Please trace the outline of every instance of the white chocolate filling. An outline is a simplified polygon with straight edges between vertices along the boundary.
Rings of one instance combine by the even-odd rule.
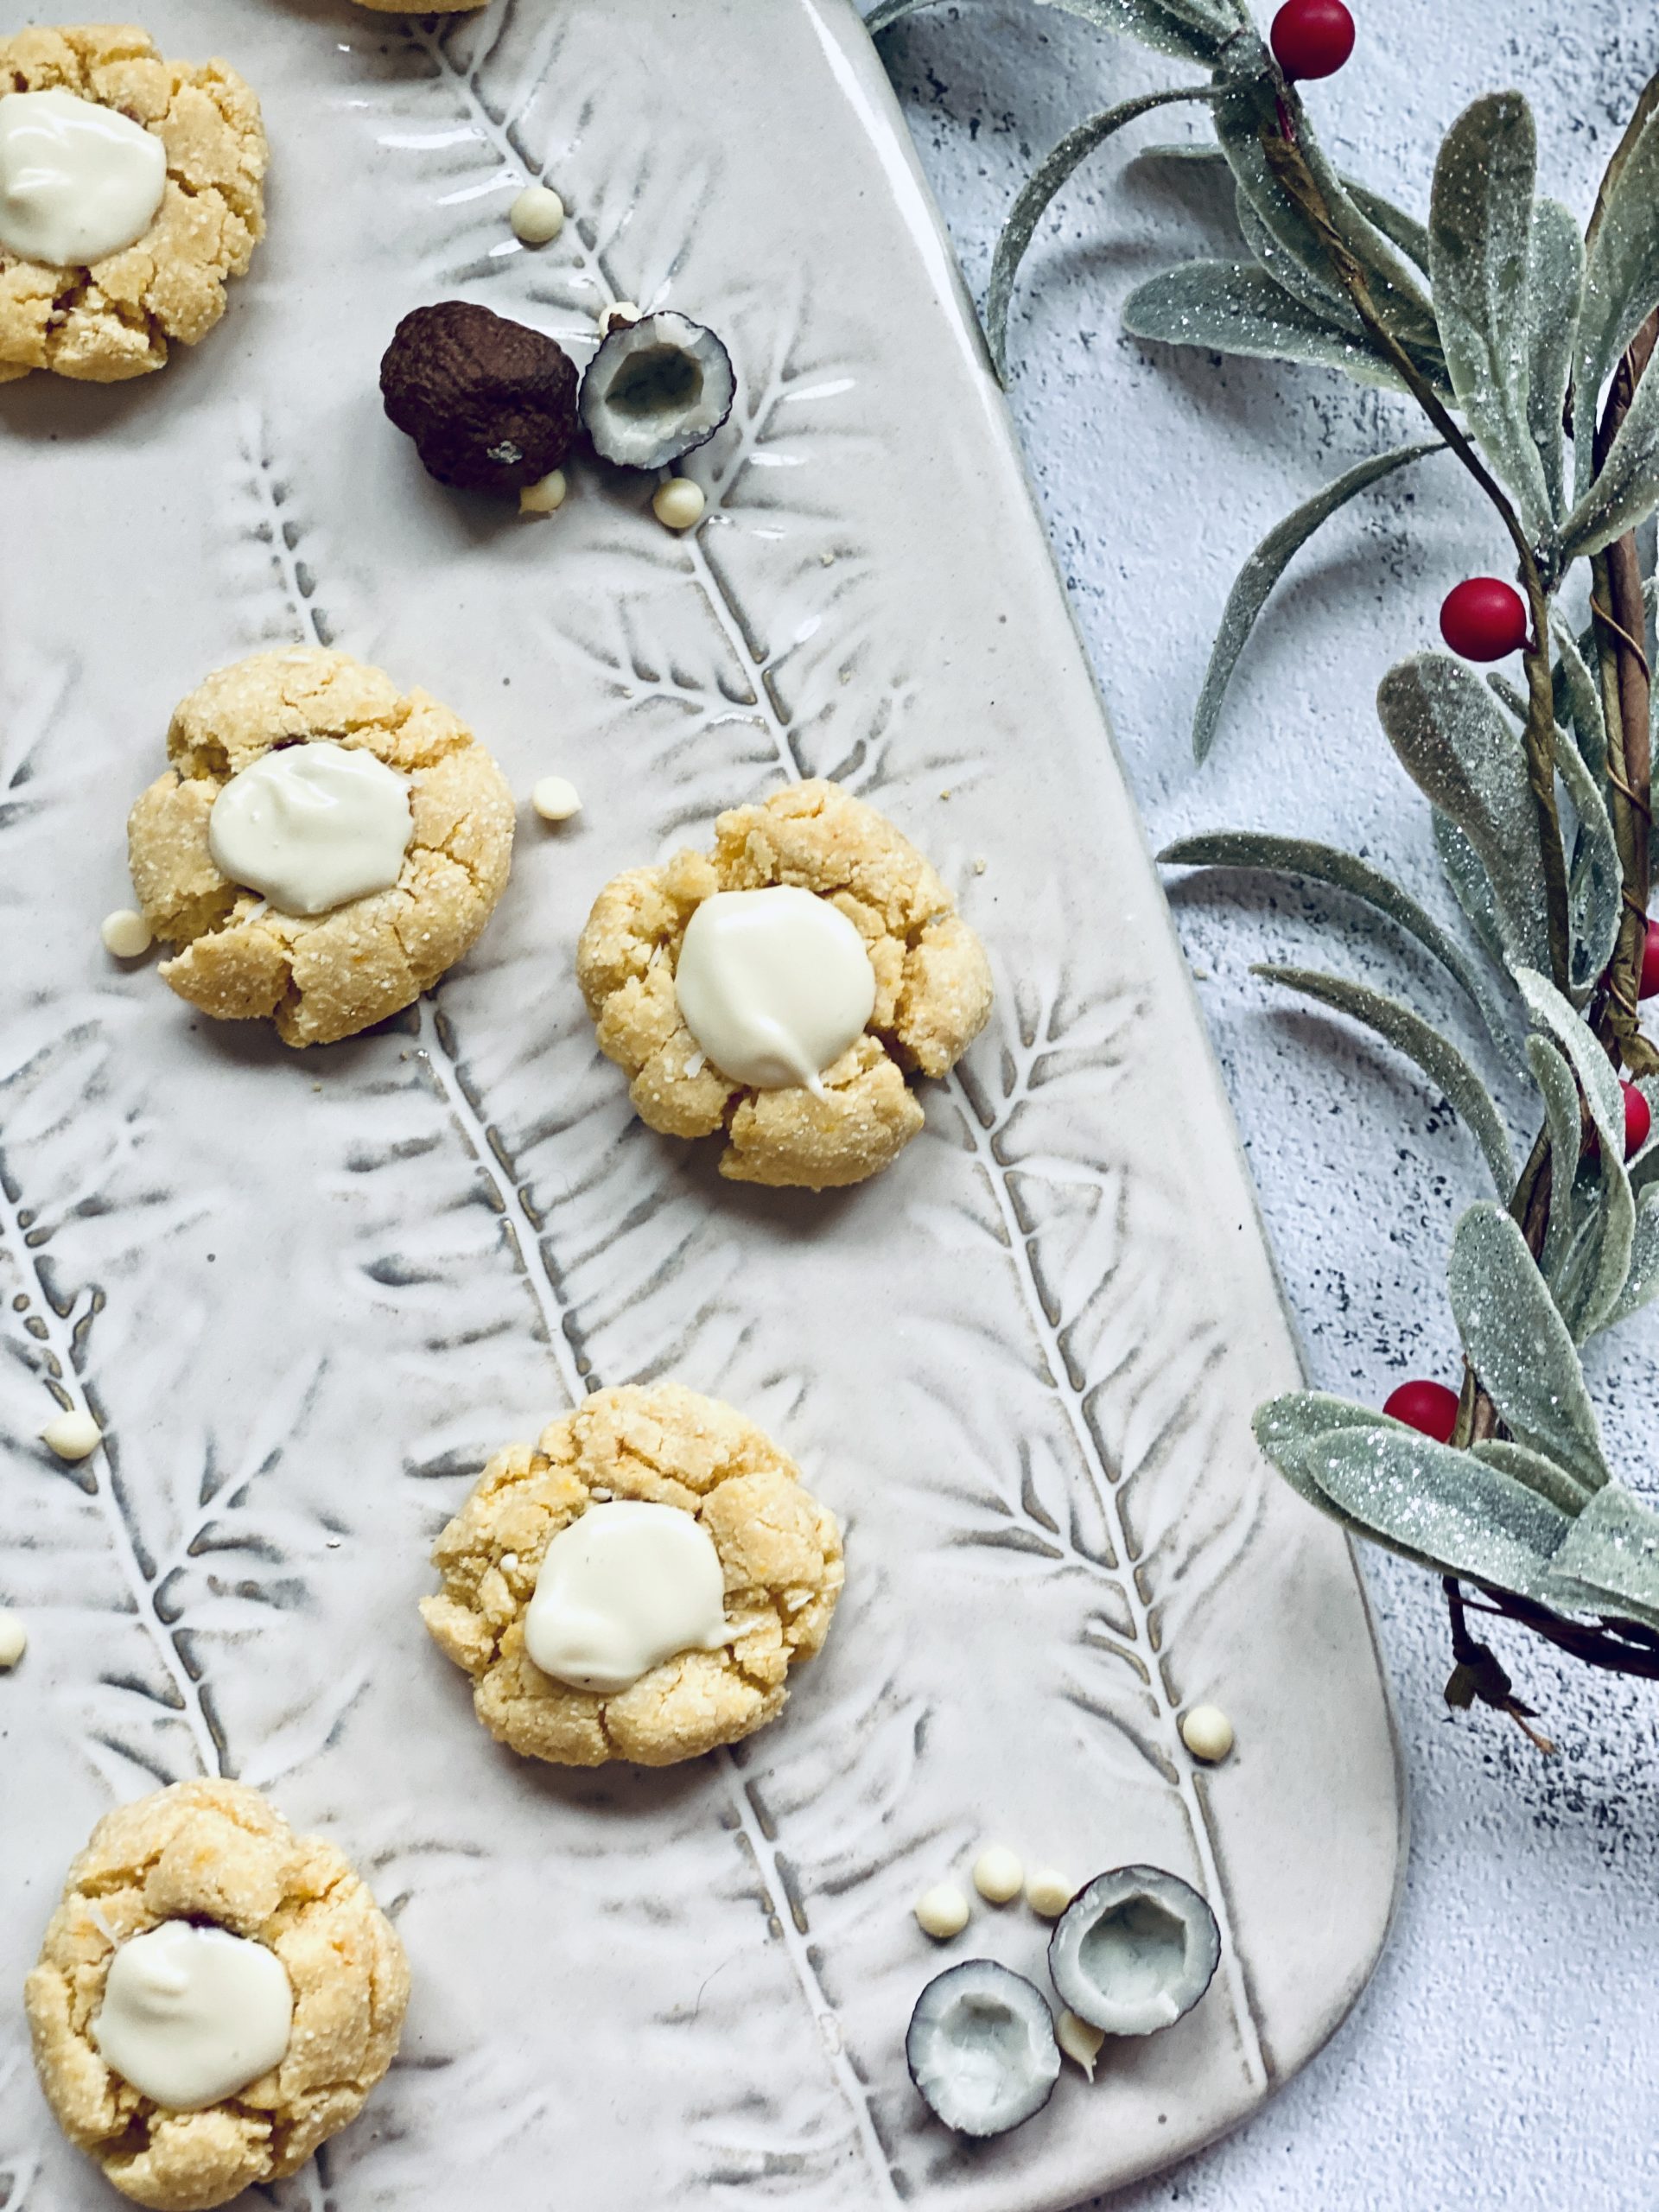
[[[661,1662],[686,1650],[718,1650],[730,1639],[724,1616],[724,1574],[715,1543],[695,1516],[676,1507],[626,1500],[594,1504],[550,1541],[524,1619],[524,1648],[541,1672],[573,1688],[608,1695],[626,1689]]]
[[[684,933],[674,982],[681,1014],[708,1060],[731,1080],[766,1090],[803,1085],[822,1097],[821,1075],[861,1036],[874,1007],[877,981],[862,939],[852,921],[825,899],[795,886],[715,893],[696,906]]]
[[[120,111],[60,90],[8,93],[0,99],[0,245],[22,259],[61,267],[86,267],[134,244],[151,226],[164,198],[167,153],[161,139]]]
[[[268,752],[230,779],[215,799],[209,817],[208,842],[213,861],[226,877],[264,894],[276,908],[292,915],[314,916],[397,883],[413,828],[407,781],[365,749],[320,740]]]
[[[92,2037],[105,2061],[135,2088],[166,2109],[186,2112],[203,2109],[238,2093],[279,2063],[288,2050],[294,1999],[287,1973],[274,1952],[264,1945],[215,1927],[170,1920],[120,1945],[110,1964],[101,2008],[92,2024]]]

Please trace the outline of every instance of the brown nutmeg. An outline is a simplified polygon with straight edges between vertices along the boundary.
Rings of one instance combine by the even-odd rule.
[[[538,482],[564,461],[575,435],[577,380],[575,366],[554,340],[475,304],[452,301],[416,309],[402,320],[381,362],[380,382],[385,412],[394,424],[412,437],[423,466],[439,481],[455,487],[513,493]]]

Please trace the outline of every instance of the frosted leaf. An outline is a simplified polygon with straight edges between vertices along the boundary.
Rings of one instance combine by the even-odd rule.
[[[1588,1503],[1571,1528],[1554,1559],[1546,1587],[1547,1600],[1554,1605],[1638,1620],[1659,1629],[1659,1516],[1623,1487],[1611,1484]]]
[[[1363,344],[1365,327],[1346,293],[1329,273],[1322,276],[1306,268],[1279,242],[1246,192],[1240,187],[1235,193],[1236,218],[1246,245],[1274,280],[1301,305],[1345,329]]]
[[[1510,1065],[1516,1064],[1515,1048],[1501,1002],[1473,959],[1413,898],[1379,870],[1354,855],[1315,842],[1255,832],[1218,832],[1179,840],[1158,855],[1160,864],[1273,871],[1303,875],[1363,900],[1398,925],[1437,957],[1478,1006],[1494,1041]]]
[[[1573,214],[1559,201],[1543,197],[1533,207],[1528,287],[1528,418],[1533,441],[1542,465],[1551,512],[1559,519],[1567,506],[1564,412],[1577,334],[1585,260],[1583,242]]]
[[[1500,933],[1496,898],[1483,864],[1465,835],[1445,815],[1436,809],[1433,810],[1433,832],[1438,856],[1449,887],[1492,961],[1501,969],[1507,969],[1507,959]]]
[[[1413,1061],[1452,1106],[1479,1142],[1496,1186],[1506,1194],[1515,1182],[1515,1164],[1503,1122],[1480,1077],[1456,1046],[1410,1007],[1387,995],[1341,977],[1297,969],[1261,965],[1251,971],[1346,1014],[1371,1029]]]
[[[1451,383],[1468,426],[1514,496],[1530,530],[1536,531],[1548,520],[1549,500],[1529,416],[1530,365],[1528,312],[1533,188],[1536,165],[1535,130],[1528,105],[1517,92],[1505,92],[1478,99],[1456,120],[1442,145],[1434,172],[1430,222],[1431,269],[1435,310]]]
[[[1038,4],[1047,5],[1173,58],[1202,63],[1210,62],[1246,20],[1222,0],[1038,0]],[[912,14],[939,3],[939,0],[883,0],[864,17],[870,35],[878,36]]]
[[[1592,1217],[1580,1227],[1561,1268],[1563,1311],[1575,1337],[1581,1342],[1606,1325],[1618,1305],[1630,1263],[1635,1217],[1634,1198],[1624,1162],[1624,1112],[1618,1077],[1595,1034],[1545,976],[1521,968],[1516,979],[1535,1023],[1551,1032],[1571,1065],[1598,1134],[1599,1195]]]
[[[1193,724],[1193,756],[1201,765],[1213,744],[1224,698],[1237,661],[1266,601],[1294,556],[1319,527],[1357,494],[1406,465],[1442,449],[1437,441],[1413,444],[1370,458],[1331,483],[1276,524],[1249,556],[1231,589],[1211,654]]]
[[[1244,355],[1339,368],[1360,381],[1392,389],[1403,388],[1394,369],[1342,329],[1294,301],[1257,264],[1199,259],[1166,272],[1138,288],[1125,303],[1122,324],[1130,336]]]
[[[1424,276],[1428,274],[1429,247],[1427,228],[1419,219],[1358,180],[1345,174],[1339,178],[1343,188],[1359,211],[1385,238],[1400,249]],[[1143,149],[1134,158],[1138,162],[1171,162],[1218,169],[1226,166],[1226,156],[1217,145],[1198,142],[1163,143]]]
[[[1609,1316],[1607,1325],[1611,1325],[1630,1317],[1659,1296],[1659,1193],[1649,1193],[1638,1208],[1632,1241],[1630,1264],[1617,1305]]]
[[[1607,748],[1607,730],[1599,685],[1589,667],[1580,645],[1557,613],[1553,630],[1559,657],[1554,672],[1556,718],[1568,721],[1580,754],[1599,785],[1605,784]]]
[[[1575,1224],[1573,1192],[1581,1141],[1581,1109],[1579,1090],[1570,1066],[1560,1050],[1548,1039],[1535,1035],[1528,1039],[1525,1049],[1529,1065],[1544,1100],[1552,1152],[1552,1182],[1550,1213],[1542,1260],[1545,1274],[1554,1291],[1559,1282],[1560,1268]]]
[[[1592,1491],[1610,1480],[1595,1416],[1572,1338],[1514,1219],[1498,1205],[1479,1201],[1465,1213],[1455,1231],[1448,1268],[1448,1294],[1469,1360],[1516,1440],[1555,1460]]]
[[[1037,226],[1052,200],[1084,161],[1125,125],[1156,108],[1178,102],[1210,99],[1207,87],[1183,87],[1146,94],[1097,113],[1065,135],[1047,155],[1018,194],[996,243],[988,286],[984,321],[988,343],[999,378],[1006,374],[1007,321],[1014,283]]]
[[[1556,766],[1578,817],[1579,829],[1569,871],[1570,980],[1574,994],[1587,996],[1611,958],[1618,938],[1622,905],[1622,873],[1614,832],[1601,790],[1574,742],[1558,728],[1555,748]]]
[[[1574,371],[1576,493],[1583,499],[1593,463],[1593,428],[1601,390],[1618,358],[1659,296],[1659,105],[1651,109],[1624,156],[1602,207],[1586,264]]]
[[[1376,698],[1380,719],[1398,759],[1423,793],[1464,832],[1491,884],[1496,925],[1510,961],[1541,969],[1549,966],[1548,931],[1539,857],[1539,824],[1521,738],[1472,671],[1444,653],[1425,652],[1398,664],[1384,677]]]
[[[1315,1477],[1323,1446],[1328,1438],[1344,1430],[1369,1433],[1377,1427],[1395,1426],[1373,1408],[1357,1405],[1322,1393],[1301,1391],[1268,1402],[1257,1409],[1251,1425],[1260,1448],[1291,1487],[1308,1503],[1355,1534],[1370,1538],[1373,1533],[1358,1517],[1335,1504]],[[1388,1548],[1430,1573],[1442,1572],[1440,1561],[1397,1541]]]
[[[1644,376],[1608,453],[1601,470],[1562,525],[1562,563],[1594,555],[1647,518],[1659,505],[1659,385]],[[1659,226],[1659,212],[1652,219]]]
[[[1567,1514],[1576,1516],[1594,1493],[1567,1470],[1547,1456],[1508,1440],[1488,1440],[1471,1446],[1473,1457],[1529,1488]]]

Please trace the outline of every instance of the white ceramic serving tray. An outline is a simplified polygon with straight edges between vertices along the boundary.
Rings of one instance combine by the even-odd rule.
[[[157,378],[110,391],[29,380],[0,393],[1,1600],[23,1611],[31,1649],[0,1691],[0,2205],[28,2212],[115,2202],[55,2134],[31,2076],[16,1993],[67,1859],[111,1802],[203,1770],[244,1776],[364,1862],[409,1946],[416,1986],[402,2058],[362,2120],[275,2201],[334,2212],[750,2204],[1039,2212],[1165,2164],[1249,2113],[1341,2020],[1383,1941],[1402,1845],[1396,1756],[1366,1611],[1346,1547],[1257,1460],[1249,1411],[1298,1374],[1243,1167],[1168,919],[956,272],[875,57],[848,0],[503,0],[448,29],[324,0],[148,0],[146,26],[175,54],[223,53],[262,92],[274,149],[270,237],[219,332]],[[847,1595],[781,1721],[738,1751],[668,1773],[541,1770],[492,1745],[416,1615],[429,1544],[486,1456],[603,1382],[672,1376],[744,1406],[783,1440],[847,1526]],[[461,709],[524,792],[539,773],[572,775],[588,810],[556,834],[524,816],[512,886],[477,954],[415,1015],[346,1046],[296,1057],[257,1026],[213,1026],[99,948],[99,917],[125,899],[124,816],[160,766],[168,710],[209,670],[264,645],[337,642]],[[823,1198],[745,1191],[637,1123],[582,1011],[571,956],[590,899],[611,873],[706,836],[715,813],[806,772],[833,775],[887,810],[939,865],[995,954],[999,1006],[956,1080],[927,1090],[928,1130],[879,1181]],[[429,483],[378,408],[378,358],[408,307],[462,294],[586,346],[607,297],[683,306],[727,336],[742,384],[734,420],[695,464],[710,510],[690,539],[655,524],[645,486],[577,463],[565,511],[540,524]],[[1065,2075],[1044,2114],[999,2144],[964,2148],[926,2119],[901,2057],[914,1996],[947,1960],[987,1952],[1041,1980],[1044,1928],[1023,1909],[988,1910],[943,1955],[913,1925],[913,1897],[993,1836],[1078,1877],[1131,1859],[1179,1870],[1210,1896],[1224,1936],[1216,1984],[1179,2028]],[[36,1443],[55,1379],[98,1411],[107,1450],[66,1470]],[[521,251],[505,213],[524,175],[545,175],[575,211],[556,246]],[[1212,1774],[1182,1752],[1176,1714],[1201,1699],[1227,1708],[1240,1748]]]

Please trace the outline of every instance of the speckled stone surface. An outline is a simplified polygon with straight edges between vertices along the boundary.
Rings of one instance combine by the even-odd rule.
[[[1053,539],[1154,844],[1206,827],[1263,825],[1323,837],[1397,864],[1410,887],[1446,915],[1422,806],[1384,747],[1369,701],[1387,665],[1432,639],[1440,597],[1461,574],[1503,569],[1503,545],[1450,464],[1436,461],[1352,511],[1305,556],[1240,668],[1219,747],[1205,772],[1192,767],[1186,730],[1213,627],[1237,565],[1279,514],[1376,445],[1413,434],[1405,408],[1325,375],[1141,346],[1120,336],[1121,302],[1142,276],[1226,235],[1222,202],[1200,179],[1135,163],[1128,149],[1198,129],[1177,108],[1096,156],[1040,231],[1013,316],[1011,398]],[[1497,1639],[1561,1752],[1548,1764],[1495,1718],[1449,1717],[1439,1694],[1449,1664],[1437,1591],[1375,1552],[1366,1555],[1407,1745],[1414,1828],[1407,1889],[1392,1944],[1355,2018],[1254,2124],[1198,2159],[1113,2202],[1114,2212],[1178,2204],[1212,2212],[1278,2208],[1650,2208],[1656,2198],[1653,1841],[1659,1822],[1655,1691],[1560,1666],[1515,1635]],[[1316,903],[1294,886],[1238,893],[1195,880],[1175,908],[1243,1130],[1277,1258],[1316,1385],[1377,1400],[1408,1372],[1451,1372],[1443,1260],[1454,1217],[1481,1185],[1474,1144],[1396,1062],[1335,1020],[1277,1003],[1248,974],[1251,961],[1306,957],[1413,995],[1451,1020],[1460,1011],[1425,964],[1350,929],[1315,929]],[[1327,144],[1346,167],[1421,212],[1438,137],[1478,92],[1518,84],[1538,112],[1544,185],[1580,213],[1659,48],[1659,25],[1643,0],[1570,10],[1560,0],[1372,0],[1351,69],[1308,94]],[[1086,113],[1183,73],[1050,11],[1011,4],[941,10],[892,35],[887,56],[971,282],[982,290],[995,228],[1028,162]],[[1590,1374],[1611,1446],[1629,1478],[1652,1491],[1659,1471],[1644,1440],[1659,1325],[1649,1315],[1592,1351]]]

